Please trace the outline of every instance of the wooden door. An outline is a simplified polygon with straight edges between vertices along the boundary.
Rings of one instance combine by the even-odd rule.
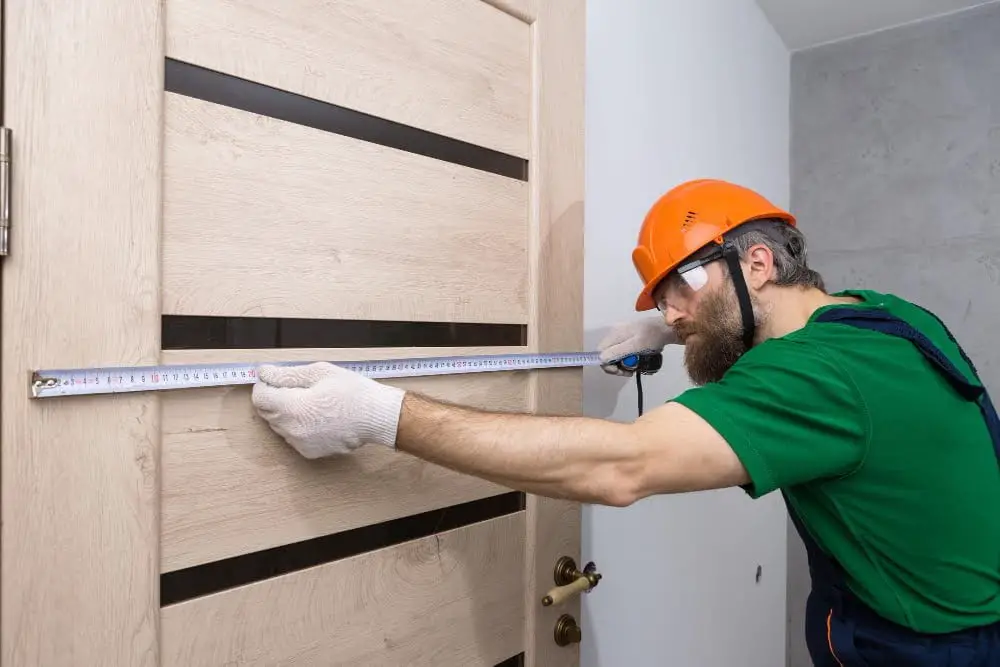
[[[584,1],[490,0],[5,0],[5,122],[13,131],[13,224],[2,279],[2,658],[4,667],[182,667],[252,665],[567,666],[578,662],[577,646],[557,647],[552,630],[561,613],[579,614],[578,599],[556,608],[539,604],[560,555],[579,558],[579,506],[528,496],[371,446],[345,462],[303,460],[252,415],[248,387],[56,399],[30,399],[28,377],[34,369],[228,360],[329,360],[530,350],[577,351],[582,343]],[[577,369],[428,378],[397,382],[452,401],[494,409],[573,414],[581,409],[581,371]]]

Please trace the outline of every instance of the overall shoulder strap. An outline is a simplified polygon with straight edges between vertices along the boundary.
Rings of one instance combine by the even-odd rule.
[[[970,359],[940,318],[925,309],[921,308],[938,322],[953,343],[968,366],[976,382],[971,381],[957,369],[947,356],[922,333],[907,322],[883,310],[846,306],[829,309],[816,317],[816,322],[833,322],[881,332],[903,338],[911,342],[950,383],[962,397],[978,404],[992,440],[997,459],[1000,465],[1000,419],[987,391]]]
[[[924,355],[949,381],[962,396],[969,400],[977,400],[984,391],[976,376],[977,383],[970,382],[952,363],[943,352],[922,333],[903,320],[885,311],[880,310],[845,307],[838,307],[823,312],[816,318],[816,322],[833,322],[881,332],[885,334],[905,338],[915,345]]]
[[[975,381],[971,381],[959,371],[946,355],[923,334],[907,322],[883,310],[845,306],[828,309],[820,314],[815,321],[837,323],[875,331],[905,339],[911,342],[962,397],[979,405],[993,443],[998,462],[1000,465],[1000,420],[985,387],[979,378],[976,369],[954,337],[937,316],[927,311],[942,327],[959,351],[970,370]],[[833,601],[840,600],[847,590],[844,581],[844,572],[837,561],[824,553],[808,532],[786,493],[782,492],[790,517],[806,548],[814,589],[827,590]]]

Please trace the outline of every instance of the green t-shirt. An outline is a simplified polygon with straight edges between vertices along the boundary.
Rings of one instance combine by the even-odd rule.
[[[842,324],[814,322],[819,309],[802,329],[757,345],[734,364],[721,381],[689,390],[674,399],[706,419],[728,442],[747,468],[752,482],[745,490],[754,499],[781,488],[819,546],[843,565],[851,591],[884,617],[921,632],[935,633],[1000,621],[1000,468],[978,404],[962,399],[910,341]],[[883,308],[926,334],[970,380],[975,381],[954,344],[933,317],[899,297],[854,289],[837,294],[863,298],[856,307]]]

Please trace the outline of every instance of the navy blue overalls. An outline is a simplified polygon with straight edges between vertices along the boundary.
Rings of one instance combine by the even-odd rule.
[[[824,553],[810,536],[785,494],[785,502],[793,522],[806,547],[812,584],[806,611],[806,641],[815,667],[1000,667],[1000,623],[939,635],[920,634],[881,617],[848,591],[840,565]],[[978,403],[989,430],[997,457],[1000,463],[1000,420],[984,386],[970,383],[932,342],[906,322],[884,311],[839,306],[817,316],[818,322],[834,322],[898,336],[911,341],[964,398]],[[978,380],[974,366],[959,345],[962,356]],[[941,323],[953,342],[958,345],[950,331]]]

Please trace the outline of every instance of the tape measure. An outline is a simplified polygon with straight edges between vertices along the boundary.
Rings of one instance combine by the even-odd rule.
[[[41,370],[33,371],[31,379],[31,395],[37,398],[175,390],[253,384],[257,379],[257,368],[264,363],[282,366],[304,365],[313,362],[248,362],[235,363],[128,366]],[[472,373],[549,369],[600,365],[598,352],[566,352],[428,357],[338,362],[330,362],[373,379],[401,378]],[[618,363],[623,369],[655,372],[659,367],[660,355],[640,354],[627,357]]]

